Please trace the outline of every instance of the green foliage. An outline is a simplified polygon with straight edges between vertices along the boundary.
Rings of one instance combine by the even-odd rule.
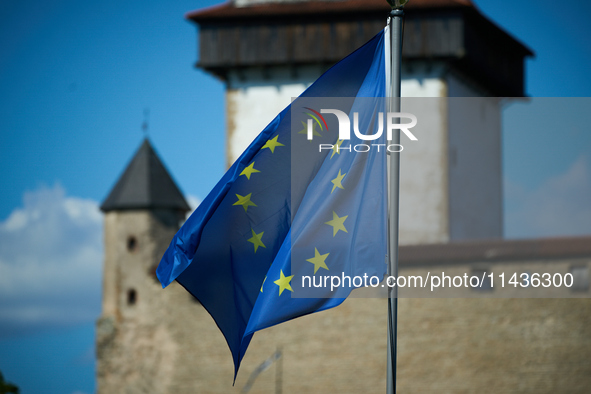
[[[19,388],[15,385],[11,383],[6,382],[4,379],[2,372],[0,370],[0,394],[19,394],[20,392]]]

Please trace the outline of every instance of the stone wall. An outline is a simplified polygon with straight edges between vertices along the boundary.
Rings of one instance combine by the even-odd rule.
[[[480,392],[526,393],[586,393],[591,383],[591,302],[586,299],[404,299],[400,301],[399,326],[398,391],[405,393],[439,392],[443,393]],[[217,327],[203,310],[195,314],[195,329],[180,323],[186,336],[179,355],[182,360],[171,387],[170,393],[195,392],[221,393],[239,392],[253,370],[278,348],[283,350],[282,383],[284,393],[315,392],[338,392],[342,393],[385,392],[386,381],[386,299],[350,299],[342,305],[332,310],[303,317],[255,334],[234,387],[232,387],[232,364],[230,354]],[[277,363],[260,375],[251,389],[253,393],[275,392]]]
[[[146,268],[157,262],[167,245],[161,236],[171,230],[161,226],[149,215],[121,216],[106,218],[106,240],[119,245],[131,229],[155,227],[159,230],[138,234],[138,251],[130,255],[122,248],[115,259],[121,267],[117,272],[105,272],[105,278],[120,276],[116,281],[119,294],[117,308],[107,309],[99,321],[97,344],[99,393],[219,393],[238,392],[243,388],[252,372],[278,349],[282,350],[282,358],[257,378],[250,393],[274,393],[279,382],[284,393],[321,392],[355,393],[364,392],[384,392],[386,384],[386,299],[350,298],[337,308],[303,317],[256,333],[246,355],[234,387],[232,358],[222,334],[204,308],[176,283],[163,290]],[[442,392],[446,393],[498,392],[509,393],[585,393],[591,385],[591,299],[501,299],[447,298],[443,299],[400,299],[399,304],[398,391],[402,393]],[[137,303],[128,306],[125,290],[132,282],[137,289]],[[401,274],[425,272],[433,267],[401,268]],[[554,260],[557,265],[569,267],[571,259]],[[106,251],[107,260],[114,257],[109,245]],[[590,259],[579,258],[574,260],[579,265]],[[106,269],[112,269],[115,265],[107,262]]]

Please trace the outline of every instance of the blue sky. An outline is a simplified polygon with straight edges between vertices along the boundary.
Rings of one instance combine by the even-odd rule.
[[[89,3],[70,0],[10,0],[0,3],[0,103],[0,243],[0,368],[6,379],[20,385],[23,393],[90,393],[94,391],[94,322],[100,311],[100,283],[102,259],[102,218],[97,208],[141,142],[144,108],[149,108],[149,136],[185,194],[202,199],[224,172],[224,85],[193,66],[196,60],[196,28],[183,18],[184,12],[214,4],[218,1],[106,1]],[[504,133],[505,231],[506,237],[525,237],[591,234],[591,144],[589,99],[533,99],[534,105],[515,103],[506,108]],[[523,0],[509,3],[487,0],[475,0],[482,12],[536,52],[536,58],[527,61],[526,90],[531,97],[591,97],[591,47],[590,3],[583,0],[567,2]]]

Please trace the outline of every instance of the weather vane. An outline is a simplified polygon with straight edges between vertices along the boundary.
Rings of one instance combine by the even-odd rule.
[[[143,110],[144,118],[142,125],[142,130],[146,138],[148,135],[149,123],[149,119],[150,109],[147,107]]]

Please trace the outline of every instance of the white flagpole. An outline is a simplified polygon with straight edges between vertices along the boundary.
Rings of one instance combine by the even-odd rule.
[[[404,13],[402,7],[408,0],[388,0],[393,8],[389,15],[390,51],[390,89],[389,93],[390,101],[390,112],[400,112],[401,82],[402,34],[402,26]],[[389,256],[388,275],[398,277],[399,215],[399,192],[400,158],[399,153],[391,153],[390,158],[389,170],[390,174],[389,197]],[[388,355],[387,394],[396,394],[397,334],[398,287],[388,287]],[[390,144],[400,144],[400,132],[394,132]]]

